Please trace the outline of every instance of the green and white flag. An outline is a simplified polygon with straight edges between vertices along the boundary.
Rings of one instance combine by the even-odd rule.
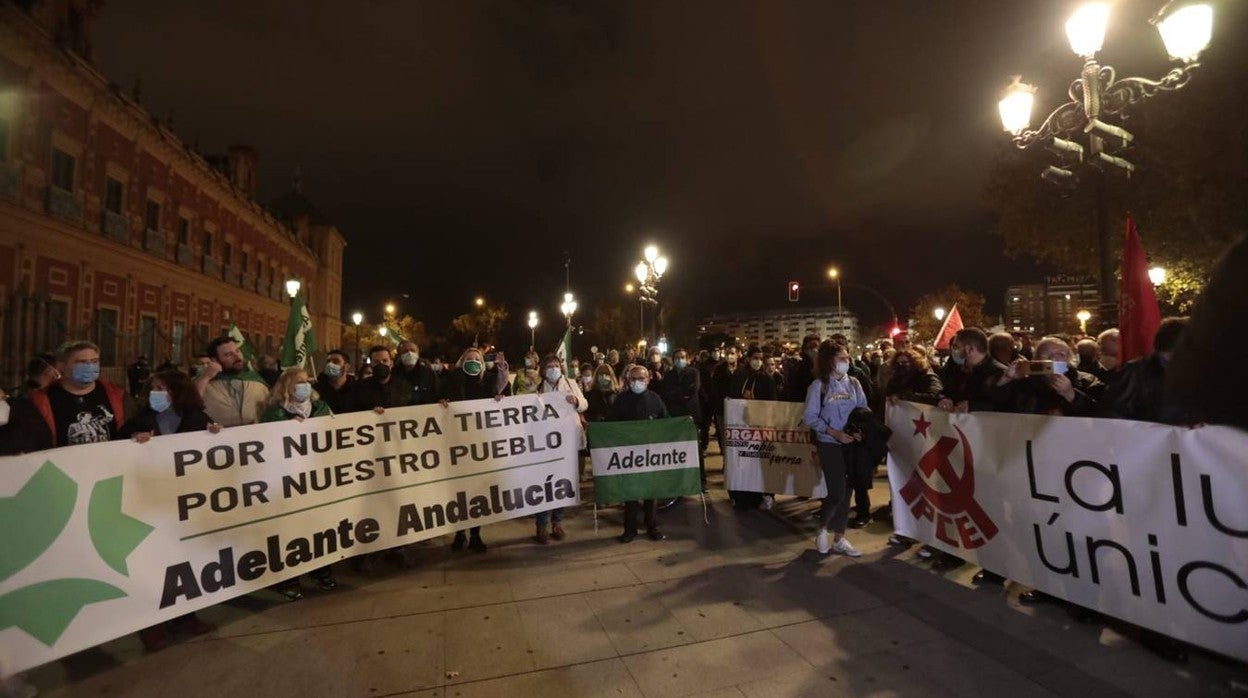
[[[310,316],[302,296],[296,296],[292,301],[286,334],[282,347],[281,356],[281,364],[282,368],[303,367],[311,354],[316,351],[317,347]]]
[[[693,495],[701,493],[697,426],[688,416],[663,419],[588,423],[588,439],[592,460],[596,503],[606,503]]]
[[[571,327],[565,333],[556,350],[556,355],[562,363],[564,375],[569,375],[570,371],[569,365],[571,334]]]
[[[249,366],[254,366],[254,352],[241,331],[232,321],[228,330],[228,335],[238,346],[245,360]]]

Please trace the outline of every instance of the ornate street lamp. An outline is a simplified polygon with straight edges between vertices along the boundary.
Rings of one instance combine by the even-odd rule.
[[[535,329],[538,324],[538,316],[536,311],[530,311],[528,317],[527,323],[531,333],[530,351],[533,351],[535,344]]]
[[[941,307],[935,308],[933,313],[935,318],[939,322],[943,322],[947,312],[945,308]]]
[[[639,314],[639,321],[642,337],[645,338],[644,309],[647,303],[656,306],[656,335],[657,333],[657,317],[658,293],[657,284],[668,268],[669,262],[667,258],[661,255],[659,249],[652,244],[643,249],[643,259],[634,267],[634,274],[638,282]]]
[[[842,298],[841,276],[837,267],[830,267],[827,271],[827,276],[836,282],[837,292],[837,325],[838,331],[843,333],[845,331]]]
[[[1080,322],[1081,334],[1087,334],[1087,323],[1091,317],[1091,313],[1085,309],[1081,309],[1076,314],[1076,318]]]
[[[1148,273],[1149,279],[1154,286],[1160,286],[1165,282],[1166,276],[1166,270],[1159,266],[1149,268]]]
[[[285,289],[291,299],[294,299],[299,293],[301,287],[301,283],[298,279],[292,278],[285,281]]]
[[[1068,88],[1069,101],[1055,108],[1035,130],[1029,128],[1036,89],[1016,76],[998,105],[1003,127],[1011,134],[1013,143],[1021,150],[1041,143],[1057,155],[1059,164],[1047,166],[1040,177],[1064,188],[1076,188],[1080,182],[1074,166],[1084,163],[1091,164],[1097,191],[1098,258],[1103,322],[1110,325],[1116,312],[1115,269],[1110,249],[1108,219],[1102,179],[1106,170],[1116,168],[1129,176],[1136,166],[1116,153],[1133,141],[1133,134],[1105,119],[1123,114],[1129,107],[1161,92],[1178,90],[1186,85],[1199,65],[1199,54],[1209,45],[1214,13],[1208,4],[1187,4],[1170,11],[1170,2],[1151,21],[1160,33],[1170,58],[1181,63],[1156,80],[1137,77],[1117,78],[1114,67],[1100,65],[1095,56],[1101,48],[1111,12],[1110,3],[1093,3],[1080,7],[1064,25],[1072,51],[1085,60],[1080,76]],[[1075,140],[1086,136],[1086,145]]]

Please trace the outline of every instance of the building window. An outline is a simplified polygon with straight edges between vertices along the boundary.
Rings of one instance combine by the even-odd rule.
[[[151,361],[153,365],[157,365],[156,356],[157,317],[145,315],[141,318],[140,327],[140,353],[148,357]]]
[[[240,255],[240,269],[243,273],[247,273],[249,269],[249,257],[247,252],[243,251]]]
[[[146,206],[145,223],[146,221],[146,229],[154,231],[159,230],[160,208],[160,203],[148,199]]]
[[[211,231],[205,231],[204,236],[203,254],[205,258],[213,256],[213,248],[214,236]]]
[[[188,246],[190,241],[189,234],[190,222],[188,218],[179,215],[177,233],[178,241],[178,245]]]
[[[68,330],[69,307],[67,301],[49,300],[47,304],[46,327],[46,339],[45,346],[52,347],[58,347],[67,340]]]
[[[111,177],[106,177],[105,200],[105,209],[112,213],[121,215],[122,211],[124,190],[124,185],[118,180]]]
[[[96,312],[96,343],[100,348],[100,366],[117,366],[117,344],[118,310],[108,308],[99,308]]]
[[[74,188],[74,180],[76,161],[73,156],[57,148],[52,148],[52,185],[62,190],[72,192]]]
[[[186,331],[186,322],[178,320],[173,322],[172,328],[171,347],[171,359],[176,363],[181,364],[183,360],[183,348]]]
[[[232,244],[229,242],[225,242],[223,250],[223,265],[228,268],[232,262]]]

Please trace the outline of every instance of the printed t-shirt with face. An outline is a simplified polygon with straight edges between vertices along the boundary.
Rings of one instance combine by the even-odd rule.
[[[116,434],[116,420],[105,389],[102,384],[97,383],[95,389],[90,393],[80,396],[69,393],[59,385],[50,386],[47,391],[57,430],[57,445],[74,445],[110,441]]]

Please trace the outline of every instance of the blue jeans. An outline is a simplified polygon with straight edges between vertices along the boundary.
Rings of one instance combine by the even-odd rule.
[[[542,512],[535,515],[537,526],[544,527],[553,521],[555,524],[561,523],[563,516],[563,508],[558,508]]]

